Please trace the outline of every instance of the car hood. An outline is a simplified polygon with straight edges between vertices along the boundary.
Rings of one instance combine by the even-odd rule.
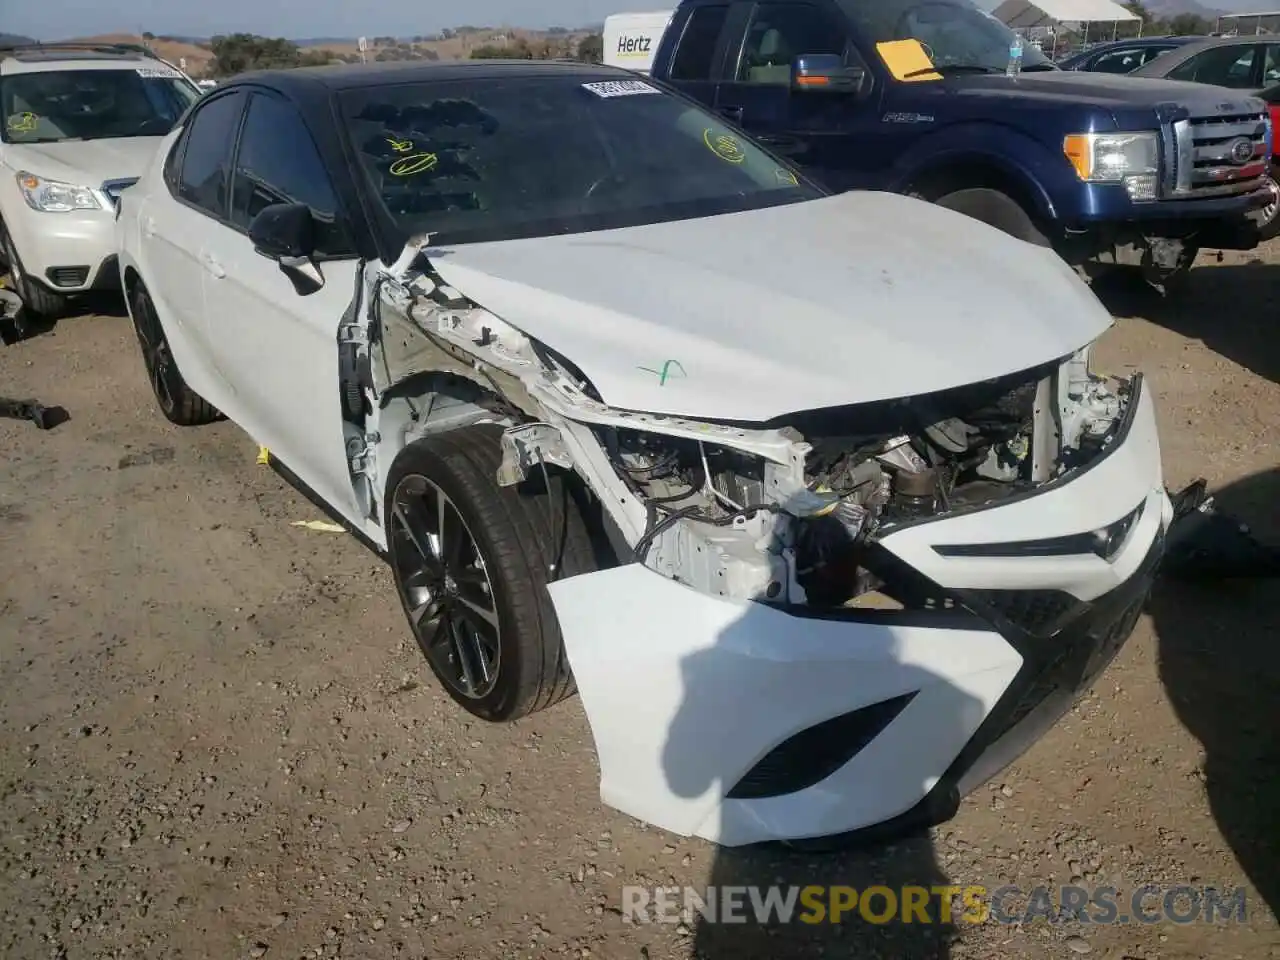
[[[1220,112],[1249,112],[1257,107],[1249,103],[1250,94],[1197,83],[1140,76],[1141,68],[1137,72],[1124,75],[1065,70],[1020,73],[1016,80],[1000,75],[958,77],[949,90],[963,97],[1005,97],[1018,100],[1077,105],[1082,102],[1113,110],[1186,107],[1195,115],[1214,115]],[[1150,64],[1163,62],[1159,58]]]
[[[1085,284],[1052,251],[1025,243],[963,215],[918,200],[874,192],[858,192],[762,210],[592,233],[429,249],[427,253],[443,281],[576,364],[610,406],[637,411],[712,420],[764,423],[795,412],[917,395],[993,378],[1069,355],[1106,331],[1112,319]]]
[[[140,177],[144,173],[163,137],[143,137],[68,141],[49,143],[7,145],[8,165],[17,170],[24,170],[42,177],[69,182],[84,186],[96,187],[106,180]]]

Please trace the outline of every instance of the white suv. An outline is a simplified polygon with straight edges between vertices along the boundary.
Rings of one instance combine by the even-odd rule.
[[[180,70],[139,48],[123,45],[23,44],[0,46],[0,234],[0,256],[9,267],[15,286],[33,315],[56,315],[65,309],[70,295],[120,286],[115,254],[114,213],[120,191],[136,181],[162,139],[201,92]]]

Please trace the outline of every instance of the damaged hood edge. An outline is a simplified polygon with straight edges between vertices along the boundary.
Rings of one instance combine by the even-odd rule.
[[[887,194],[861,193],[738,214],[557,237],[424,249],[440,279],[479,305],[578,365],[607,404],[619,409],[708,420],[762,423],[801,411],[880,401],[938,391],[1024,370],[1071,354],[1103,333],[1113,320],[1084,283],[1056,256],[962,215],[919,201]],[[778,250],[798,252],[779,265]],[[893,222],[892,234],[876,226]]]

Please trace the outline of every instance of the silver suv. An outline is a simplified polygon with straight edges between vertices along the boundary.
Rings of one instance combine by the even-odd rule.
[[[114,217],[119,193],[138,179],[154,155],[158,144],[202,93],[181,70],[140,47],[124,45],[0,43],[0,253],[30,313],[49,316],[63,312],[71,295],[120,286],[115,254]]]

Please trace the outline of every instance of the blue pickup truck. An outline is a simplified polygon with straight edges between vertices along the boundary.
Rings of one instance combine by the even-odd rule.
[[[975,217],[1025,240],[1051,247],[1088,276],[1104,265],[1135,265],[1156,286],[1167,290],[1186,275],[1200,248],[1251,249],[1259,243],[1258,210],[1269,201],[1270,118],[1264,102],[1217,86],[1060,70],[991,15],[965,0],[686,0],[675,10],[653,56],[650,76],[704,103],[833,190],[872,189],[914,195]]]

